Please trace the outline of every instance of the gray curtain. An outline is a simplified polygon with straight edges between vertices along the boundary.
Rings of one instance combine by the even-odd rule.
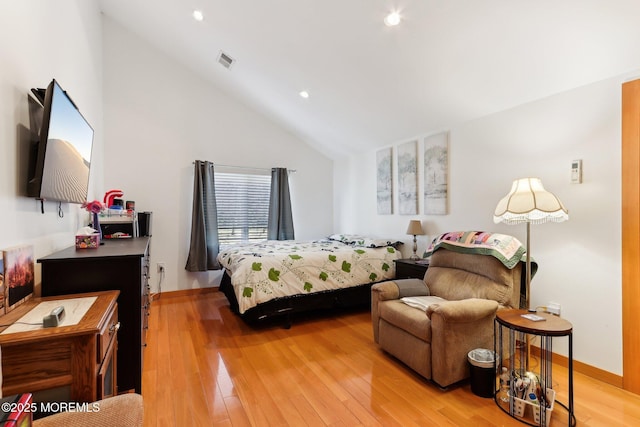
[[[185,268],[189,271],[203,271],[221,269],[216,257],[219,251],[217,212],[215,192],[213,163],[206,161],[195,161],[194,183],[191,234],[189,252]]]
[[[288,178],[288,172],[286,168],[272,168],[271,175],[271,185],[268,224],[268,240],[294,240],[294,232]]]

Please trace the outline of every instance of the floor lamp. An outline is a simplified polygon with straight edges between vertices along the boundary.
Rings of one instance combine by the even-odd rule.
[[[531,263],[530,250],[530,224],[539,224],[547,222],[560,222],[568,220],[568,212],[559,199],[553,194],[545,190],[539,178],[523,178],[514,181],[510,192],[498,202],[493,218],[495,223],[517,224],[526,223],[526,283],[524,308],[530,309],[530,301]],[[520,306],[524,305],[521,300]]]

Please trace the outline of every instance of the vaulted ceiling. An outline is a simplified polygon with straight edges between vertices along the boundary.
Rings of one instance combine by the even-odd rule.
[[[387,145],[423,134],[445,130],[460,123],[593,82],[640,69],[640,0],[230,0],[99,0],[104,14],[156,45],[159,49],[332,157]],[[400,12],[401,24],[390,28],[382,22],[390,11]],[[217,59],[222,51],[234,60],[230,69],[223,67]],[[204,20],[196,21],[192,15],[195,8],[203,12]],[[304,90],[310,94],[306,100],[298,94]]]

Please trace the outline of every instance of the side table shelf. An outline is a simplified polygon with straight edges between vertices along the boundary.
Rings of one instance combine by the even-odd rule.
[[[496,354],[496,367],[499,374],[505,372],[508,378],[503,378],[508,385],[501,385],[493,396],[497,406],[517,420],[529,425],[547,427],[553,414],[557,414],[557,408],[562,407],[567,413],[568,426],[573,427],[576,423],[573,402],[573,375],[572,324],[563,318],[545,313],[534,313],[545,320],[535,321],[522,317],[528,310],[498,310],[494,324],[494,350]],[[552,370],[552,338],[568,336],[568,406],[558,401],[553,385]],[[538,395],[547,402],[535,404],[517,392],[518,385],[536,380],[544,393],[539,390]],[[539,338],[540,353],[539,372],[531,372],[530,367],[530,338]]]

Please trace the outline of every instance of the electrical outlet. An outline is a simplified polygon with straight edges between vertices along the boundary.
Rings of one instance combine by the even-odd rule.
[[[547,311],[552,314],[559,316],[561,315],[561,306],[559,303],[551,302],[547,305]]]
[[[158,262],[157,265],[157,272],[160,273],[164,273],[165,269],[165,264],[162,262]]]

